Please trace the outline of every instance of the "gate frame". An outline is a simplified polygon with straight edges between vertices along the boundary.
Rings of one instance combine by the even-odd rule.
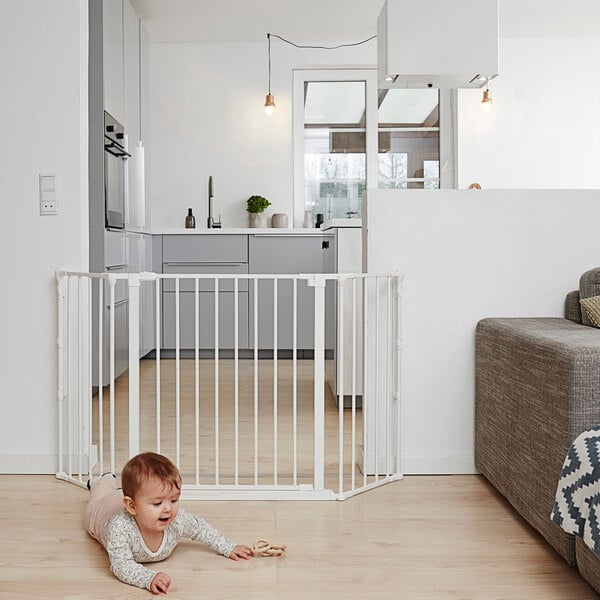
[[[110,331],[110,382],[109,386],[111,421],[111,471],[114,471],[114,352],[115,336],[114,319],[115,285],[118,280],[127,280],[129,297],[128,327],[129,357],[129,442],[128,453],[131,458],[139,452],[140,424],[139,318],[140,304],[140,285],[142,281],[154,281],[158,299],[160,279],[175,279],[177,291],[179,279],[195,279],[197,295],[199,279],[234,279],[237,293],[237,280],[293,279],[295,291],[297,280],[305,280],[315,292],[314,353],[314,463],[313,484],[280,485],[260,484],[183,484],[181,499],[189,500],[345,500],[359,494],[403,478],[401,466],[401,357],[402,347],[401,324],[401,305],[403,276],[398,272],[375,274],[337,274],[261,275],[247,274],[225,275],[134,273],[90,273],[61,270],[56,273],[58,304],[58,334],[57,339],[58,373],[57,395],[58,405],[58,469],[55,477],[85,488],[83,458],[87,456],[87,477],[91,478],[98,463],[103,471],[103,456],[98,457],[97,445],[92,443],[91,373],[92,367],[91,347],[92,343],[92,280],[108,281],[110,292],[111,322]],[[325,488],[325,393],[325,285],[328,280],[336,280],[341,288],[347,280],[374,278],[378,287],[379,277],[388,280],[388,303],[391,293],[391,281],[395,282],[394,300],[396,308],[395,315],[388,304],[388,327],[395,326],[394,360],[396,385],[387,400],[391,404],[394,400],[397,414],[395,471],[380,478],[377,457],[375,469],[375,481],[368,483],[364,472],[362,486],[354,486],[354,470],[352,477],[352,489],[343,492],[340,456],[340,488],[338,492]],[[78,415],[80,422],[83,401],[87,400],[88,439],[79,440],[77,477],[72,465],[71,435],[72,431],[71,412],[68,412],[68,469],[65,469],[64,426],[65,400],[69,411],[71,404],[69,377],[70,357],[64,354],[69,345],[69,325],[72,318],[69,305],[70,291],[70,277],[78,280],[77,292],[80,300],[82,279],[86,281],[88,311],[83,315],[78,303],[79,343],[85,342],[89,352],[86,376],[90,386],[86,399],[82,392],[81,373],[78,373]],[[338,403],[340,412],[340,452],[342,448],[344,397],[342,389],[341,399]],[[102,326],[103,286],[99,284],[99,330]],[[99,335],[99,374],[102,370],[102,336]],[[365,294],[365,303],[362,308],[363,330],[366,326],[367,303]],[[363,382],[363,398],[366,390],[366,370]],[[81,340],[82,329],[87,332],[87,339]],[[380,343],[376,328],[376,345]],[[363,428],[367,428],[363,412]],[[102,432],[102,416],[98,425]],[[100,433],[100,446],[104,442]],[[379,370],[379,361],[374,366]],[[159,316],[157,303],[157,325]],[[296,348],[294,335],[294,356]],[[103,397],[100,390],[100,403]]]

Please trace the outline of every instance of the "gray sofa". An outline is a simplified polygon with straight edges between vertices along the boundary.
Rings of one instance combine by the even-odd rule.
[[[577,564],[582,576],[600,593],[600,561],[587,546],[552,523],[550,519],[559,477],[567,450],[579,433],[600,423],[600,329],[592,326],[584,313],[582,320],[579,298],[600,295],[600,268],[581,275],[579,291],[570,293],[566,300],[565,318],[491,318],[480,321],[476,328],[475,385],[475,466],[513,506],[571,565]]]

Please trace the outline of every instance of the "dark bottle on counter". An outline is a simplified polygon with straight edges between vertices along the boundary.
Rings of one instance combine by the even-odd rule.
[[[320,213],[319,212],[316,216],[316,221],[315,226],[316,228],[320,228],[324,221],[323,217],[324,215]]]
[[[185,228],[195,228],[196,224],[195,223],[195,218],[193,214],[192,213],[192,208],[188,208],[188,213],[185,220]]]

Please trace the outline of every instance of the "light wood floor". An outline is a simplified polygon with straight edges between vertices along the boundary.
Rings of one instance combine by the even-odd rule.
[[[261,537],[289,545],[284,558],[258,558],[240,564],[221,557],[201,545],[184,541],[160,567],[173,579],[171,598],[196,599],[304,600],[308,599],[491,600],[592,600],[599,596],[479,476],[412,476],[343,502],[185,502],[184,508],[202,515],[232,538],[244,544]],[[48,476],[0,476],[0,598],[15,600],[30,598],[82,600],[151,598],[150,592],[122,584],[109,571],[105,551],[81,528],[81,517],[88,495],[86,490]]]
[[[313,360],[300,360],[297,364],[297,424],[296,461],[297,483],[312,483],[314,430],[313,389]],[[254,361],[240,359],[238,380],[239,414],[238,443],[238,471],[240,484],[253,484],[255,471],[254,406]],[[293,427],[292,360],[279,360],[277,366],[277,460],[279,485],[292,484],[294,465]],[[260,360],[258,372],[258,457],[256,462],[259,484],[274,484],[274,445],[273,360]],[[199,365],[199,473],[201,484],[215,483],[215,411],[214,360],[200,360]],[[235,454],[234,405],[234,361],[219,360],[219,484],[233,484]],[[195,364],[193,360],[180,360],[180,407],[180,469],[185,483],[194,483],[196,450]],[[176,366],[174,360],[161,360],[160,451],[176,462]],[[140,451],[157,450],[156,419],[156,360],[142,360],[140,364]],[[325,384],[325,486],[338,492],[339,452],[339,412],[329,386]],[[363,485],[363,476],[356,462],[363,443],[362,410],[356,409],[353,462],[352,410],[347,407],[344,411],[343,452],[344,490],[350,490],[352,473],[357,486]],[[115,383],[116,472],[120,470],[127,459],[128,445],[128,378],[125,372]],[[104,471],[110,470],[109,449],[109,414],[108,387],[103,390]],[[93,398],[93,441],[98,442],[98,395]],[[332,368],[332,361],[326,361],[326,368]],[[371,483],[375,478],[368,476],[366,483]]]
[[[184,508],[201,515],[239,543],[251,544],[257,537],[289,545],[285,556],[235,563],[194,542],[183,542],[159,568],[172,576],[172,598],[305,600],[309,599],[480,600],[590,600],[598,597],[573,568],[569,567],[510,507],[482,477],[476,476],[410,476],[342,502],[331,501],[227,502],[222,501],[184,502]],[[87,490],[48,476],[0,476],[0,598],[94,599],[151,597],[151,593],[123,584],[110,573],[104,549],[84,532],[80,522],[88,494]],[[153,450],[156,412],[152,401],[154,370],[153,361],[142,361],[142,447]],[[171,365],[164,364],[162,417],[167,430],[162,451],[172,456],[174,374]],[[302,400],[311,392],[310,361],[301,364],[300,420],[306,424],[301,433],[302,447],[311,448],[311,403]],[[126,449],[126,377],[120,377],[117,388],[117,465],[123,465]],[[189,433],[193,391],[190,360],[182,365],[182,431]],[[289,420],[289,361],[281,363],[280,418]],[[272,413],[265,411],[259,424],[268,444],[261,451],[260,473],[272,473],[268,440]],[[326,434],[335,456],[338,414],[330,394],[327,398]],[[231,410],[231,373],[225,361],[221,371],[224,398],[221,415]],[[254,418],[246,412],[253,387],[246,382],[243,386],[242,421],[246,424]],[[268,361],[261,365],[261,383],[268,396],[272,366]],[[230,466],[231,428],[224,427],[223,461]],[[187,457],[194,452],[185,434],[182,470],[191,470]],[[208,400],[212,397],[210,361],[203,364]],[[289,439],[283,434],[280,447],[283,462],[290,460]],[[243,460],[252,456],[245,431]],[[210,441],[203,453],[211,457],[210,429],[203,433]],[[326,465],[327,472],[337,473],[336,462]],[[203,409],[211,422],[211,401]],[[249,377],[249,363],[245,363],[242,375]]]

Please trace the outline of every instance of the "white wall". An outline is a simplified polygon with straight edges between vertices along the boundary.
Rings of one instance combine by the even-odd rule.
[[[408,473],[450,473],[473,472],[474,396],[474,334],[477,321],[484,317],[533,316],[563,316],[565,293],[577,288],[579,276],[586,270],[597,266],[600,258],[600,191],[517,190],[513,191],[489,190],[392,191],[367,191],[366,214],[367,271],[380,272],[397,269],[405,275],[402,303],[402,446],[404,470]]]
[[[492,110],[487,113],[480,110],[482,91],[459,90],[458,131],[458,165],[459,187],[466,188],[471,182],[478,182],[485,188],[600,188],[600,37],[556,37],[500,38],[500,76],[489,84],[494,102]]]
[[[332,51],[296,49],[274,39],[271,44],[272,68],[271,88],[277,107],[274,117],[266,117],[263,108],[267,87],[267,42],[256,44],[150,44],[150,135],[147,145],[147,194],[152,206],[152,227],[183,227],[188,206],[193,208],[197,227],[205,227],[207,214],[207,184],[209,175],[213,176],[215,188],[215,219],[220,212],[224,227],[248,227],[245,199],[254,194],[264,195],[273,203],[268,212],[287,212],[291,220],[293,211],[292,98],[292,69],[332,65],[373,66],[376,62],[376,41],[357,47]]]
[[[150,132],[147,163],[148,197],[152,207],[152,227],[182,227],[188,206],[193,208],[199,226],[204,226],[207,214],[207,179],[212,174],[215,182],[215,209],[226,227],[246,227],[245,199],[252,194],[262,194],[274,202],[269,212],[292,212],[293,178],[291,103],[292,68],[335,65],[372,66],[376,61],[375,43],[331,52],[295,49],[274,39],[272,43],[272,87],[278,109],[272,118],[265,117],[262,106],[267,88],[267,44],[165,43],[150,45]],[[600,113],[597,99],[600,95],[600,37],[534,37],[500,39],[500,76],[490,84],[495,105],[489,114],[480,110],[481,90],[459,90],[458,129],[458,162],[459,188],[476,180],[485,188],[600,188]]]
[[[87,3],[76,0],[4,0],[0,5],[0,52],[2,135],[0,147],[0,196],[3,211],[0,250],[3,257],[3,282],[0,303],[2,342],[0,350],[0,388],[2,392],[0,427],[0,472],[56,472],[56,339],[57,333],[55,271],[60,268],[87,269],[87,177]],[[59,216],[39,215],[38,174],[56,174]]]

